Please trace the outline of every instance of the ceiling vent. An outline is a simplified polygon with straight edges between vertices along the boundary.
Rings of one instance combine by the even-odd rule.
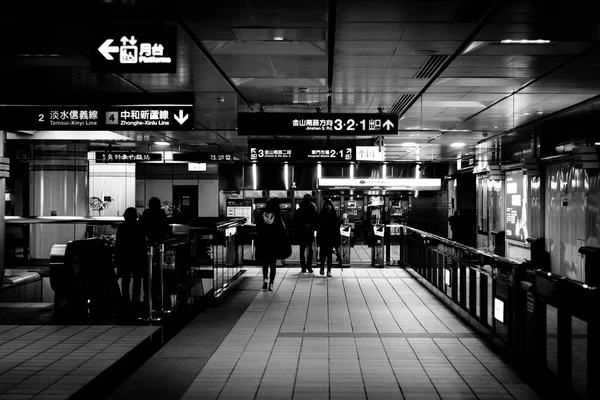
[[[449,57],[448,55],[431,55],[422,66],[419,71],[415,74],[414,79],[428,79],[432,77],[435,73]]]
[[[415,95],[416,94],[402,94],[395,103],[392,107],[389,112],[392,114],[400,114],[411,101]]]

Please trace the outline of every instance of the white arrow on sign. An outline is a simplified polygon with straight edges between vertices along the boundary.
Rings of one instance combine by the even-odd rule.
[[[182,124],[188,119],[189,115],[187,114],[183,115],[183,110],[179,110],[179,115],[175,114],[174,117],[176,120],[176,121],[180,123],[180,125],[184,125]]]
[[[114,57],[109,53],[118,53],[119,51],[119,47],[117,46],[109,46],[113,43],[113,39],[107,39],[98,49],[99,52],[108,60],[114,60]]]
[[[394,125],[390,120],[386,120],[386,121],[383,125],[384,128],[386,128],[386,130],[391,130],[389,129],[394,127]]]

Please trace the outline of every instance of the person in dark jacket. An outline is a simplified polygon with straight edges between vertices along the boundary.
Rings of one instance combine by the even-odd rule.
[[[283,241],[287,234],[286,228],[283,222],[281,215],[278,201],[275,198],[268,201],[262,214],[258,217],[256,222],[257,228],[256,252],[255,255],[257,260],[262,260],[263,272],[263,284],[262,289],[265,290],[273,291],[274,280],[276,275],[276,262],[279,257],[278,251],[284,245]],[[268,274],[270,266],[270,274]]]
[[[123,215],[125,222],[118,227],[116,238],[115,260],[119,276],[122,278],[121,285],[121,290],[127,309],[139,310],[142,280],[146,267],[146,252],[145,235],[137,221],[138,215],[135,208],[130,207],[125,210]],[[133,299],[130,298],[130,287],[131,277],[133,277],[133,285],[132,289]]]
[[[301,272],[303,273],[307,272],[312,273],[313,248],[314,236],[317,214],[316,207],[312,202],[312,197],[310,194],[306,194],[300,204],[294,215],[292,222],[295,230],[296,237],[299,243],[300,249],[300,256]],[[305,254],[308,249],[308,258]]]
[[[317,243],[320,248],[319,252],[320,258],[320,274],[324,276],[324,262],[327,258],[327,276],[331,278],[332,252],[334,248],[340,246],[340,224],[332,202],[330,199],[326,198],[321,211],[318,215],[317,220]]]
[[[140,218],[139,223],[144,231],[149,245],[154,246],[167,238],[167,237],[172,235],[172,231],[169,224],[168,224],[166,212],[162,208],[160,199],[156,197],[152,197],[149,201],[147,210],[145,210]]]

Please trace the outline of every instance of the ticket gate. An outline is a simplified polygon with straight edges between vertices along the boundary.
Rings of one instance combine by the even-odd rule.
[[[340,265],[343,267],[350,267],[351,243],[352,229],[350,225],[344,225],[340,227],[340,235],[341,239],[340,243]]]
[[[385,225],[381,224],[375,224],[372,226],[373,230],[373,244],[371,248],[371,266],[374,267],[381,268],[385,266],[385,247],[384,243],[385,231]]]

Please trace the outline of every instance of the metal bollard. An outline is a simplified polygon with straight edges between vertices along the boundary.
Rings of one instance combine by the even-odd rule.
[[[151,245],[148,252],[148,267],[146,283],[147,285],[146,292],[146,296],[148,307],[148,313],[147,318],[150,319],[152,318],[152,275],[153,259],[154,249]]]

